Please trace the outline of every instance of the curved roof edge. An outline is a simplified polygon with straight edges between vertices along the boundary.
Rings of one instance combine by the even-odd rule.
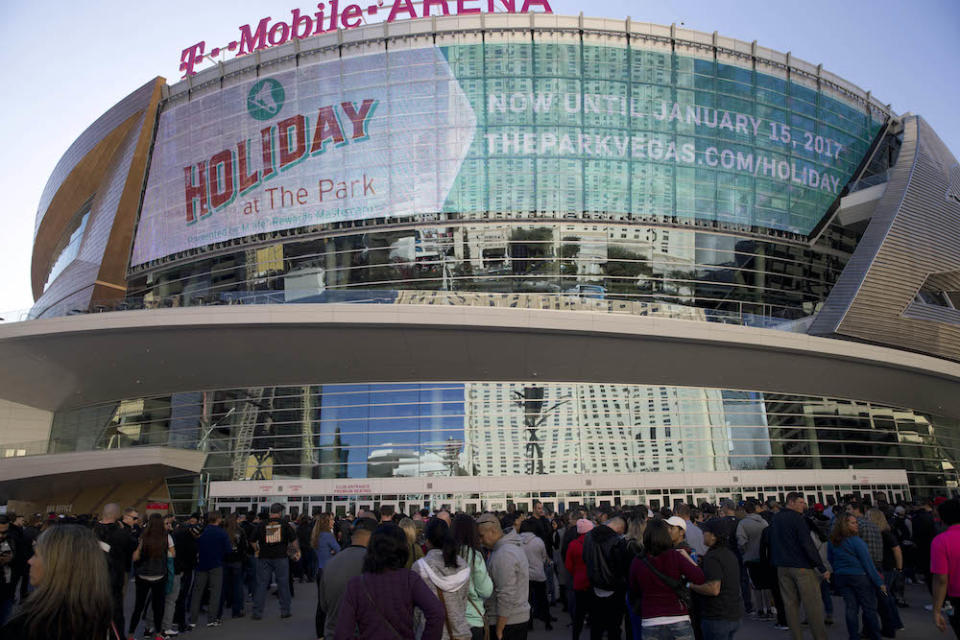
[[[191,94],[222,82],[224,78],[257,67],[273,64],[309,53],[354,46],[376,41],[413,38],[452,33],[530,31],[581,33],[591,35],[616,34],[649,41],[674,43],[699,49],[707,49],[745,59],[756,59],[817,81],[887,117],[896,117],[890,106],[875,98],[872,93],[841,77],[823,69],[823,64],[813,64],[787,53],[721,35],[677,27],[634,21],[629,17],[623,20],[539,13],[522,14],[482,13],[475,15],[437,16],[369,25],[349,30],[338,30],[267,48],[217,64],[170,86],[169,97]]]
[[[211,389],[363,382],[488,381],[599,382],[716,388],[819,396],[875,402],[950,417],[960,417],[960,363],[878,346],[778,331],[672,319],[630,317],[579,312],[396,305],[296,305],[226,306],[105,313],[0,325],[0,397],[52,411],[127,398]]]

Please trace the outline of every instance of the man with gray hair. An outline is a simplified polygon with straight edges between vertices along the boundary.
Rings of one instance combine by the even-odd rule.
[[[485,602],[485,622],[489,627],[492,640],[526,640],[530,617],[529,592],[529,567],[520,537],[512,528],[505,534],[498,518],[493,513],[485,513],[478,520],[478,527],[481,543],[492,551],[488,563],[489,572],[494,585],[493,595]]]
[[[626,521],[618,514],[610,517],[606,522],[595,527],[586,535],[583,545],[583,556],[587,569],[587,574],[593,589],[593,597],[590,604],[591,630],[591,640],[599,640],[605,633],[610,640],[619,640],[625,611],[625,597],[627,585],[627,575],[631,559],[623,536],[626,531]]]

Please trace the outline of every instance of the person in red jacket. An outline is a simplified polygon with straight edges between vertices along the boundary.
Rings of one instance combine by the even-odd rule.
[[[587,567],[583,557],[583,545],[586,534],[595,527],[593,522],[586,519],[579,519],[576,524],[578,537],[569,544],[565,560],[565,566],[567,570],[573,577],[574,596],[575,594],[573,617],[573,640],[578,640],[583,627],[586,616],[589,610],[592,591],[587,572]]]
[[[634,558],[631,564],[629,576],[629,588],[632,593],[632,601],[640,603],[644,638],[659,640],[693,640],[694,632],[688,610],[675,591],[657,573],[672,581],[688,582],[699,585],[705,582],[705,575],[685,550],[675,549],[668,527],[662,520],[652,520],[644,530],[643,541],[647,556]]]

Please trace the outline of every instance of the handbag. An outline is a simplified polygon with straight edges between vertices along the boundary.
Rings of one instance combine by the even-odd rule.
[[[675,579],[666,575],[660,571],[651,563],[646,555],[642,555],[641,559],[647,567],[657,578],[674,592],[680,602],[688,612],[692,610],[692,595],[690,590],[683,581]]]

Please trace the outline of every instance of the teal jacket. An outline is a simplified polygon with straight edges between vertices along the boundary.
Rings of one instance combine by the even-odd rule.
[[[471,565],[471,576],[468,593],[468,600],[466,608],[466,619],[470,627],[481,629],[484,625],[483,617],[485,600],[493,594],[493,582],[488,572],[484,558],[481,552],[474,552],[462,547],[460,553]]]

